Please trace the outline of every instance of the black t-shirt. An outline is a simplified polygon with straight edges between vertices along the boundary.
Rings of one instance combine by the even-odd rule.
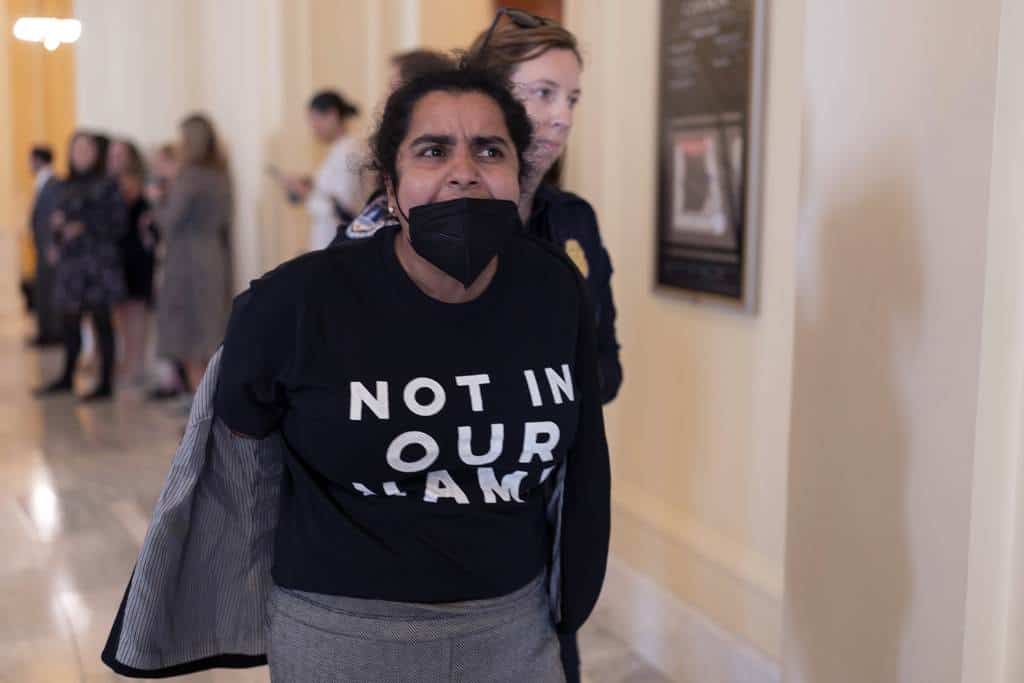
[[[235,302],[222,359],[214,412],[235,433],[259,438],[279,428],[289,448],[272,571],[276,584],[301,590],[363,598],[419,602],[448,602],[502,596],[530,582],[547,564],[555,531],[547,528],[545,502],[560,467],[567,459],[564,520],[561,531],[564,572],[578,566],[584,574],[563,601],[571,617],[589,613],[604,574],[608,531],[608,460],[597,392],[592,323],[581,282],[569,260],[527,235],[514,237],[502,255],[493,281],[478,299],[464,304],[444,304],[426,295],[409,279],[394,255],[395,228],[385,228],[371,238],[301,256],[256,281]]]

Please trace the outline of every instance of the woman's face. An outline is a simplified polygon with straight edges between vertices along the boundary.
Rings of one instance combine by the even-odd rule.
[[[161,178],[172,178],[178,173],[178,164],[174,155],[158,152],[155,157],[154,162],[154,174]]]
[[[323,143],[328,144],[332,142],[345,132],[345,123],[335,111],[326,111],[324,112],[311,108],[307,111],[307,120],[316,138]]]
[[[549,50],[537,57],[518,65],[512,73],[511,78],[516,96],[523,102],[534,128],[534,136],[528,156],[537,173],[543,175],[563,153],[572,125],[573,110],[580,97],[581,64],[573,51],[559,48]]]
[[[407,227],[406,217],[413,207],[460,198],[489,198],[519,201],[519,163],[502,111],[494,100],[482,93],[451,93],[436,91],[424,96],[414,107],[406,136],[400,145],[396,161],[398,186],[388,183],[389,203],[401,211],[395,211],[403,225]]]
[[[121,175],[126,171],[129,156],[127,147],[123,142],[115,141],[110,144],[107,156],[107,167],[109,175],[117,177]]]
[[[118,186],[122,197],[133,201],[143,193],[143,183],[141,178],[131,173],[123,173],[117,177]]]
[[[70,154],[70,160],[72,168],[79,173],[86,173],[94,166],[98,159],[98,148],[94,140],[89,135],[78,135],[74,139],[71,145]]]

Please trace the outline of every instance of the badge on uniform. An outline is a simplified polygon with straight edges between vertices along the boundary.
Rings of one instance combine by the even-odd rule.
[[[387,211],[387,195],[382,195],[368,204],[360,214],[346,227],[346,236],[351,239],[359,239],[373,236],[381,228],[396,221]]]
[[[577,267],[585,280],[589,276],[589,263],[586,257],[585,251],[579,241],[575,239],[568,239],[565,243],[565,252]]]

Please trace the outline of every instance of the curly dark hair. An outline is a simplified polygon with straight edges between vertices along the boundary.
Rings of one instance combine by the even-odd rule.
[[[407,135],[414,107],[424,96],[437,91],[452,93],[479,93],[491,98],[501,110],[519,162],[519,178],[524,180],[530,169],[525,154],[531,142],[532,126],[523,105],[513,97],[507,82],[495,73],[475,66],[464,64],[421,74],[398,87],[387,99],[378,127],[370,139],[371,155],[370,167],[383,177],[390,178],[397,187],[396,161],[400,147]]]
[[[425,49],[415,49],[392,55],[391,62],[398,70],[398,82],[403,83],[409,81],[420,75],[434,71],[443,71],[454,67],[454,59],[446,53]]]

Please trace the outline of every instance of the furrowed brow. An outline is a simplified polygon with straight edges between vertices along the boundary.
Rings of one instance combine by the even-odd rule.
[[[471,139],[472,144],[479,147],[491,145],[500,146],[508,149],[510,145],[508,141],[503,136],[476,136]]]
[[[433,144],[449,146],[454,146],[455,142],[454,138],[447,135],[425,134],[418,137],[411,142],[409,146],[415,146],[423,144]]]

